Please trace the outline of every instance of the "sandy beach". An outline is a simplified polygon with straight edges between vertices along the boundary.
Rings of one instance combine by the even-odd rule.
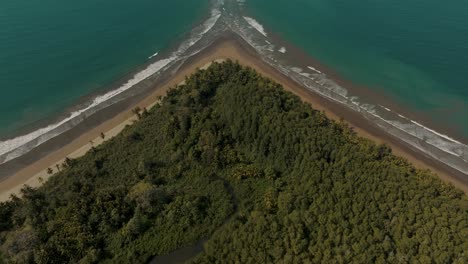
[[[169,89],[184,81],[185,77],[191,74],[198,68],[207,67],[212,61],[229,59],[236,60],[243,65],[252,67],[261,74],[274,80],[283,85],[285,89],[295,94],[314,108],[325,112],[329,118],[336,120],[344,119],[360,135],[379,143],[385,143],[391,147],[394,154],[406,158],[418,168],[431,170],[435,173],[445,182],[450,183],[468,194],[468,181],[464,175],[412,148],[386,133],[361,116],[346,107],[330,101],[301,86],[269,65],[262,61],[252,48],[242,41],[233,37],[222,37],[203,51],[187,60],[174,76],[154,85],[150,93],[140,100],[133,99],[97,113],[90,123],[78,125],[69,132],[54,139],[40,147],[31,151],[28,156],[0,166],[10,166],[9,169],[14,172],[0,180],[0,201],[5,201],[13,194],[18,194],[25,184],[33,187],[37,187],[50,176],[47,172],[48,167],[56,171],[56,164],[61,164],[66,157],[76,158],[85,154],[92,146],[96,146],[118,134],[126,125],[130,125],[135,119],[132,111],[135,107],[148,108],[155,104],[160,96],[164,96]],[[105,139],[101,138],[101,133],[105,133]]]

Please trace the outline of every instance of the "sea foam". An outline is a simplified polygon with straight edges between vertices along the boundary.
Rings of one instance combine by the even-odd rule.
[[[244,16],[244,18],[248,23],[250,25],[254,28],[264,36],[267,37],[267,34],[263,26],[259,22],[254,19],[253,18]]]
[[[305,71],[301,68],[284,63],[281,58],[275,57],[276,50],[272,39],[264,39],[268,36],[263,26],[254,19],[250,17],[232,15],[231,10],[225,12],[228,16],[222,16],[221,8],[213,8],[210,18],[201,25],[193,30],[189,38],[179,46],[179,48],[165,59],[156,62],[143,71],[137,74],[123,86],[116,90],[95,99],[92,105],[98,105],[119,94],[119,90],[129,89],[132,85],[167,67],[176,61],[181,60],[200,51],[201,49],[190,54],[185,54],[186,50],[202,39],[203,35],[209,32],[222,17],[223,26],[236,33],[262,55],[262,59],[280,71],[306,87],[331,100],[347,106],[373,121],[384,130],[423,152],[460,171],[467,174],[468,146],[410,119],[383,106],[361,102],[360,98],[350,94],[348,90],[336,83],[319,70],[311,66],[305,66],[314,73]],[[30,134],[0,143],[0,164],[5,156],[9,159],[16,157],[30,150],[31,146],[26,143],[36,141],[35,146],[62,132],[52,133],[57,127],[80,114],[72,113],[70,117],[58,124],[41,129]],[[389,119],[388,114],[394,115]]]
[[[231,29],[238,34],[248,43],[261,54],[263,60],[287,76],[324,97],[348,107],[361,114],[365,117],[373,121],[384,130],[407,143],[409,145],[463,173],[468,175],[468,147],[460,142],[425,126],[413,120],[408,119],[399,113],[394,112],[390,109],[383,106],[362,102],[361,98],[351,95],[348,90],[327,77],[324,73],[312,66],[307,66],[307,68],[315,73],[308,73],[301,68],[288,63],[275,56],[275,51],[270,48],[274,46],[273,40],[260,38],[252,30],[264,33],[263,27],[258,22],[242,17],[246,25],[240,21],[236,21],[230,24]],[[268,43],[267,47],[262,43]],[[240,29],[235,27],[240,25]]]
[[[132,87],[136,84],[152,75],[173,61],[177,57],[173,56],[158,61],[149,65],[148,67],[134,75],[131,79],[117,89],[95,98],[89,106],[71,113],[68,117],[57,123],[37,130],[26,135],[20,136],[6,141],[0,142],[0,155],[8,153],[1,163],[6,162],[23,154],[28,151],[28,148],[24,149],[20,148],[19,147],[33,140],[38,139],[34,147],[39,145],[58,135],[61,133],[57,133],[46,135],[49,132],[63,125],[72,119],[76,118],[87,111],[125,91]],[[9,153],[10,151],[14,152]]]
[[[381,116],[374,110],[368,109],[364,109],[370,114],[395,128],[399,129],[403,132],[408,134],[440,150],[449,154],[460,158],[466,161],[465,159],[468,153],[468,146],[465,145],[449,137],[424,126],[415,121],[409,119],[400,114],[399,116],[409,121],[409,123],[405,123],[394,120],[390,120],[386,119]],[[428,154],[427,150],[416,145],[412,142],[399,138],[413,146]],[[464,173],[468,173],[463,169],[454,168]]]
[[[306,67],[313,71],[318,72],[316,73],[322,74],[322,72],[311,66],[308,66]]]
[[[152,58],[157,56],[159,53],[160,52],[157,52],[152,55],[148,57],[148,59],[152,59]]]
[[[157,61],[149,65],[144,69],[136,74],[121,86],[114,90],[108,92],[93,99],[89,105],[77,111],[70,113],[69,116],[56,123],[36,130],[28,134],[20,136],[0,142],[0,164],[4,163],[20,156],[28,152],[32,149],[67,131],[82,121],[88,116],[90,111],[120,94],[126,91],[142,81],[155,74],[179,59],[188,49],[199,41],[216,23],[221,15],[221,13],[218,8],[213,8],[211,12],[211,16],[199,26],[195,27],[192,31],[189,38],[180,45],[178,49],[166,58]],[[159,53],[155,53],[150,58],[156,57]],[[72,126],[64,127],[72,121]]]

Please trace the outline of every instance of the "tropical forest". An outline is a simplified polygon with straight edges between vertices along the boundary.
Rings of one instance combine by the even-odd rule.
[[[0,263],[148,263],[185,247],[202,244],[199,251],[183,260],[187,263],[468,263],[468,198],[464,193],[443,182],[429,170],[417,169],[405,159],[395,156],[387,145],[380,145],[361,137],[345,122],[332,120],[273,81],[236,62],[228,60],[194,72],[184,83],[172,88],[152,109],[137,110],[138,119],[118,135],[93,148],[83,157],[65,160],[59,171],[39,188],[24,187],[19,195],[0,205]]]

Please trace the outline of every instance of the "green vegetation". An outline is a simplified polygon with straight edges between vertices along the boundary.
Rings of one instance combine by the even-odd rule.
[[[25,188],[21,199],[16,197],[0,206],[0,250],[6,262],[29,263],[92,263],[99,262],[144,263],[152,256],[164,254],[206,238],[205,250],[192,261],[196,263],[346,263],[350,262],[365,263],[379,262],[468,263],[468,199],[463,193],[443,183],[428,171],[417,170],[405,160],[394,156],[389,148],[359,137],[345,124],[331,121],[271,80],[261,77],[253,70],[229,61],[197,72],[176,89],[172,89],[159,105],[141,115],[139,120],[120,134],[77,160],[68,159],[61,170],[39,189]]]

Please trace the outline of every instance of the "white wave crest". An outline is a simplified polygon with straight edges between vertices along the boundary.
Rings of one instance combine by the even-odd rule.
[[[1,164],[18,157],[28,152],[32,149],[42,144],[64,132],[72,128],[71,127],[59,129],[65,124],[87,113],[88,111],[101,104],[131,88],[137,84],[158,72],[173,62],[179,59],[188,49],[199,41],[216,23],[221,15],[221,12],[215,7],[211,13],[211,17],[206,20],[202,25],[194,28],[188,40],[182,43],[176,51],[166,58],[157,61],[149,65],[143,70],[137,73],[129,80],[124,84],[118,88],[95,98],[87,107],[71,113],[68,117],[57,123],[41,128],[30,133],[0,142],[0,164]],[[159,54],[154,53],[150,58]]]
[[[42,136],[35,145],[37,146],[58,135],[57,134],[53,134],[45,136],[45,134],[63,125],[72,119],[77,117],[84,113],[88,110],[122,93],[141,81],[147,78],[167,65],[177,57],[169,57],[169,58],[161,60],[149,65],[148,67],[134,75],[131,79],[117,89],[95,98],[89,106],[80,110],[71,113],[68,117],[57,123],[37,130],[26,135],[20,136],[6,141],[0,142],[0,155],[10,152],[25,144]],[[27,149],[18,149],[18,151],[11,153],[4,159],[2,163],[17,157],[28,151]]]
[[[454,139],[449,137],[449,136],[439,133],[438,132],[423,125],[415,121],[411,120],[412,123],[417,125],[424,129],[433,133],[447,140],[457,144],[461,144],[464,145],[462,143]]]
[[[322,74],[322,72],[311,66],[308,66],[306,67],[313,71],[318,72],[316,73]]]
[[[306,66],[314,73],[302,71],[304,70],[294,66],[275,56],[275,50],[270,49],[270,46],[274,46],[271,39],[260,38],[254,31],[259,31],[264,36],[268,36],[262,26],[255,19],[247,17],[240,17],[238,21],[236,17],[227,26],[240,36],[261,55],[263,60],[287,76],[324,97],[353,109],[355,111],[361,113],[367,118],[375,119],[377,125],[396,137],[400,138],[408,144],[437,159],[451,167],[460,171],[468,175],[468,146],[465,145],[447,136],[426,128],[420,124],[406,118],[400,114],[382,106],[382,110],[396,114],[395,118],[383,118],[377,110],[380,106],[361,102],[359,98],[348,93],[348,90],[327,77],[323,72],[311,66]],[[262,43],[268,43],[267,47]]]
[[[285,54],[287,50],[286,49],[285,47],[281,47],[278,51],[279,52]]]
[[[157,56],[159,53],[160,52],[157,52],[152,55],[147,58],[150,59]]]
[[[388,108],[382,105],[378,105],[387,111],[390,112],[392,112],[391,109]]]
[[[430,145],[444,152],[464,160],[468,158],[468,147],[462,143],[456,140],[427,127],[400,114],[398,116],[407,121],[401,122],[397,120],[389,120],[382,117],[378,113],[374,108],[370,108],[364,105],[360,107],[368,113],[390,125]],[[419,147],[413,142],[406,142],[408,143],[427,153],[425,149]],[[458,168],[456,168],[460,171],[464,173],[468,172]]]
[[[248,23],[248,24],[254,28],[264,36],[267,37],[267,34],[263,26],[259,22],[252,18],[243,16],[245,17],[243,17]]]

